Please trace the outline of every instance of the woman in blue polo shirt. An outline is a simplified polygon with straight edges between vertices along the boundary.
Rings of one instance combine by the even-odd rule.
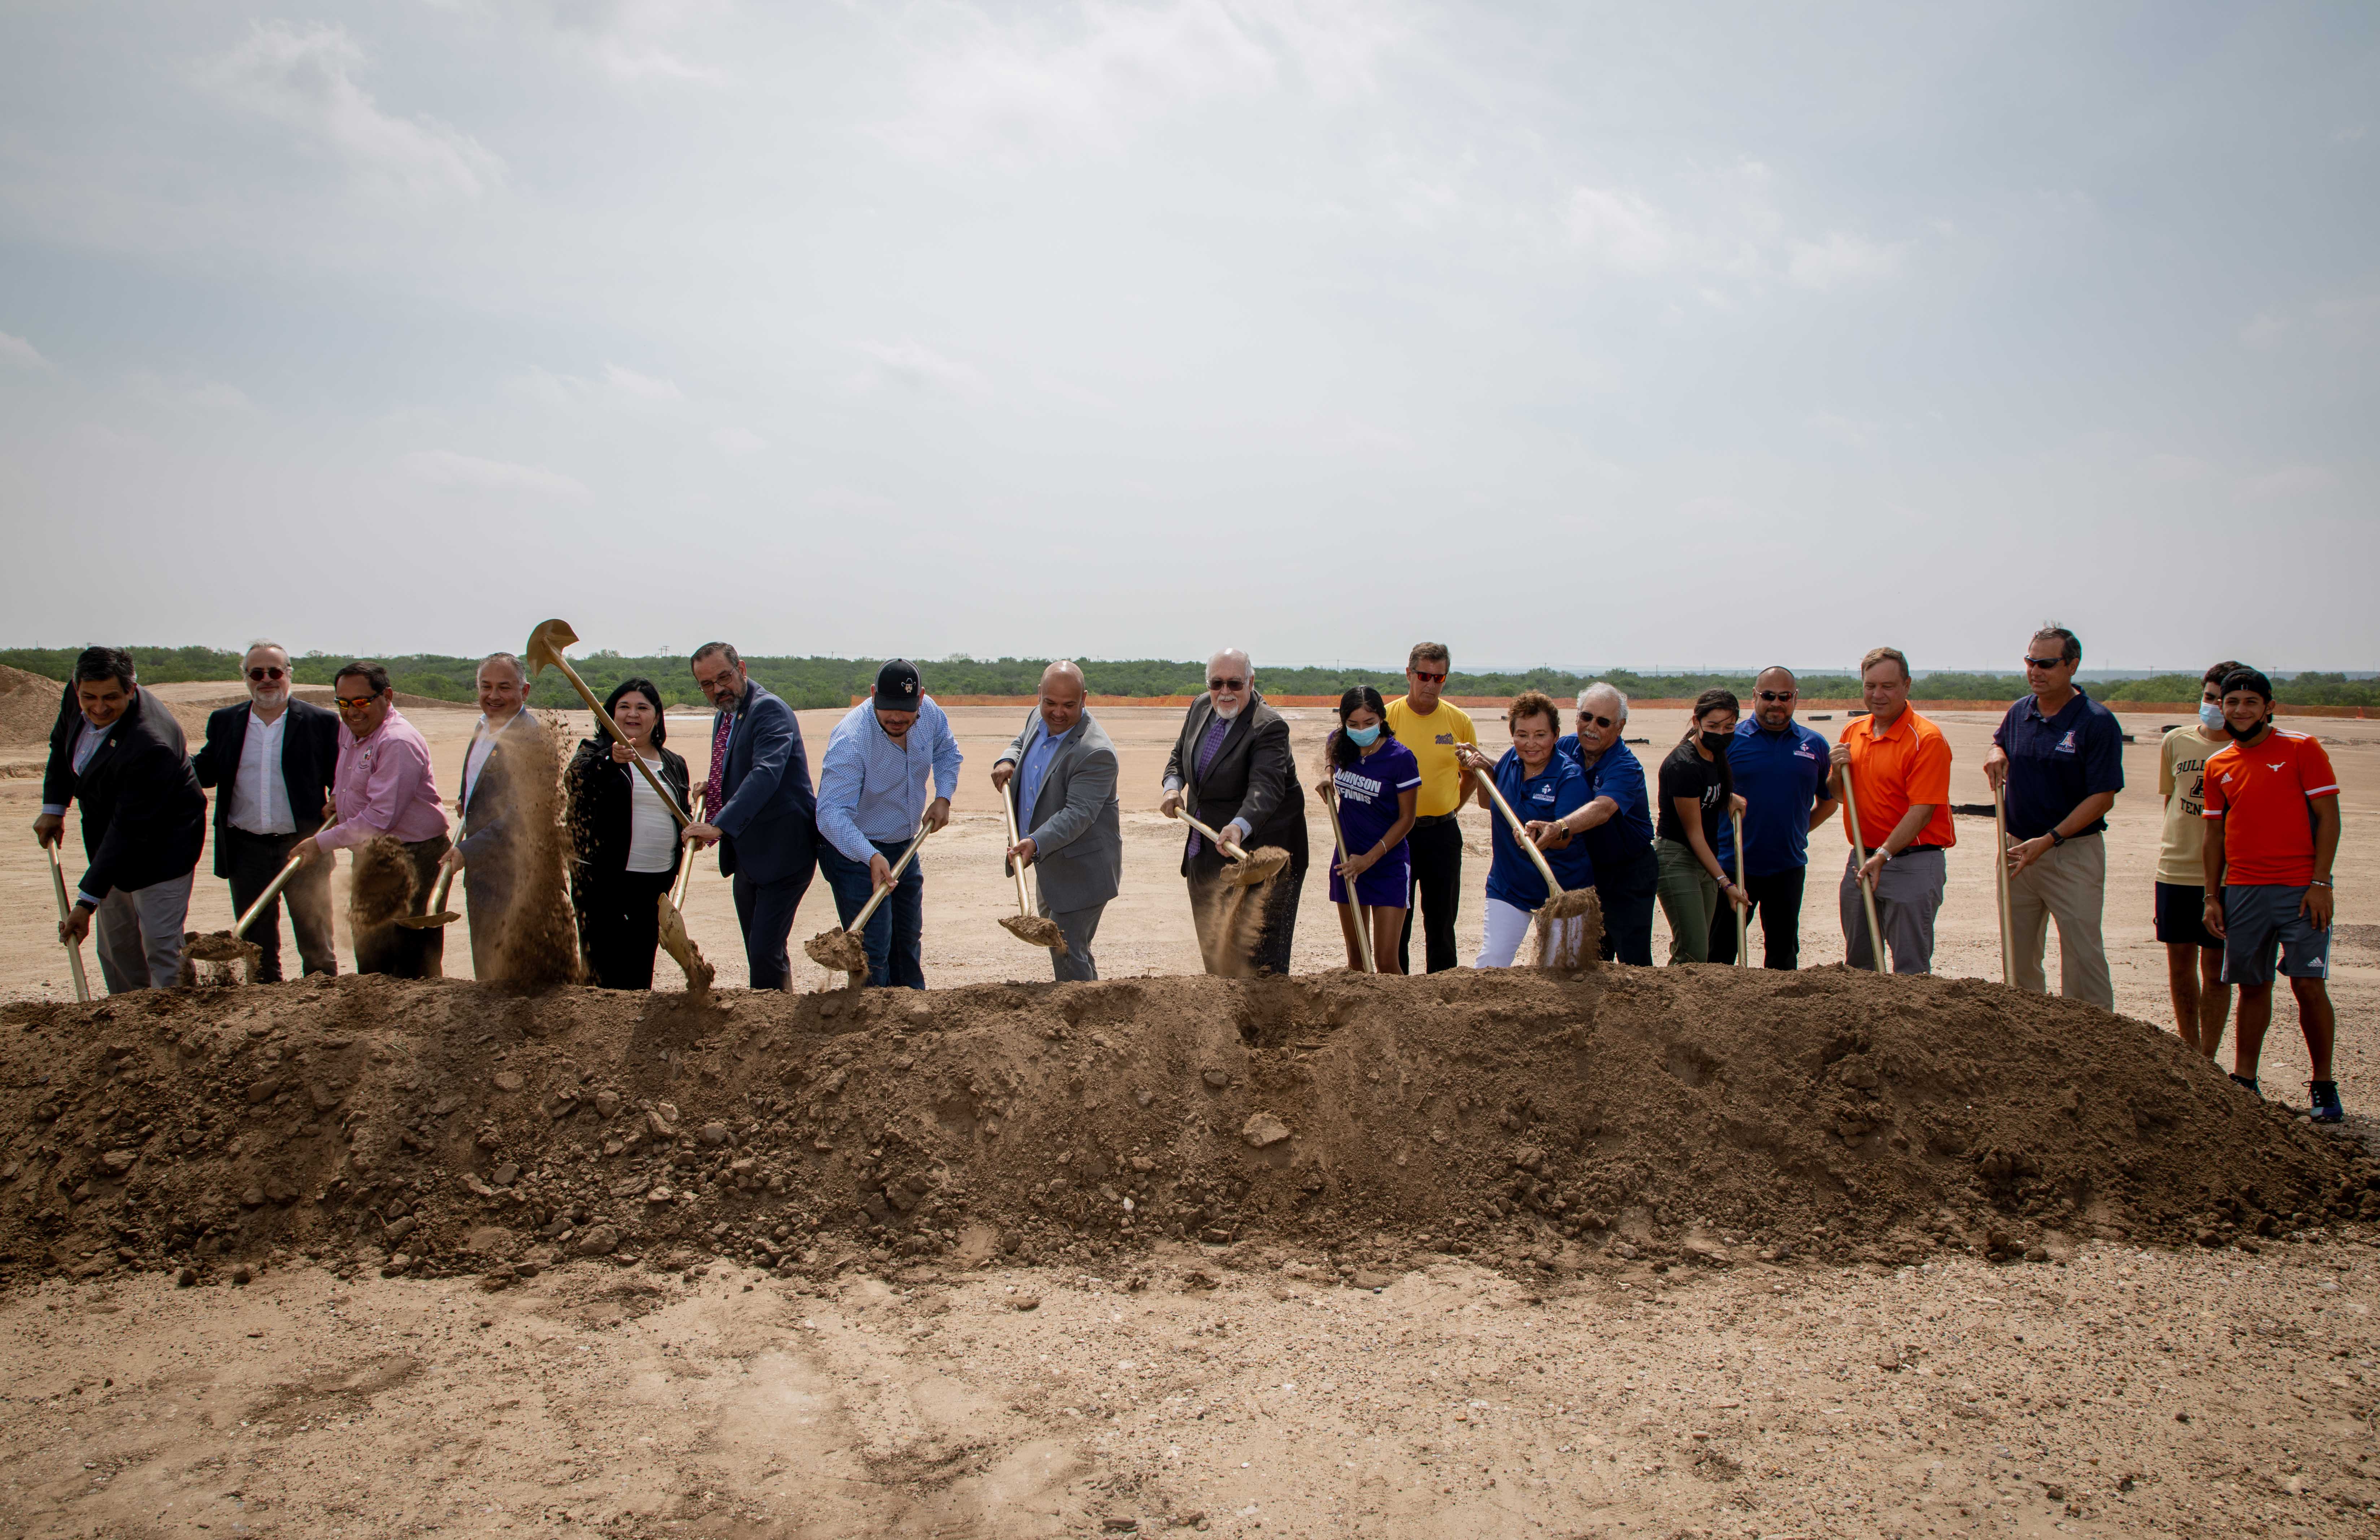
[[[1398,973],[1397,952],[1412,891],[1408,835],[1415,820],[1422,777],[1416,756],[1398,741],[1387,724],[1385,702],[1378,689],[1367,685],[1347,689],[1338,707],[1340,724],[1325,744],[1330,776],[1321,791],[1335,798],[1340,829],[1348,854],[1331,864],[1329,896],[1339,912],[1352,971],[1363,966],[1354,904],[1369,909],[1375,965],[1383,973]],[[1354,883],[1354,903],[1348,902],[1347,884]]]
[[[1515,697],[1507,712],[1507,722],[1513,745],[1491,768],[1476,748],[1465,753],[1475,769],[1491,774],[1496,788],[1524,825],[1550,825],[1592,800],[1587,778],[1574,760],[1558,751],[1560,725],[1559,709],[1548,697],[1534,689]],[[1491,861],[1486,892],[1486,933],[1475,968],[1512,966],[1536,914],[1548,897],[1543,878],[1483,786],[1478,800],[1490,813]],[[1593,885],[1593,872],[1585,842],[1574,839],[1545,854],[1558,881],[1567,892]],[[1566,937],[1552,938],[1552,951],[1566,952]],[[1561,921],[1560,930],[1574,930],[1579,920]]]

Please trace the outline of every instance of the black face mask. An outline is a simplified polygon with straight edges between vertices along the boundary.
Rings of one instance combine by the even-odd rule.
[[[1706,731],[1700,734],[1700,741],[1703,747],[1715,754],[1724,751],[1732,736],[1732,733]]]
[[[2235,741],[2243,742],[2255,736],[2270,724],[2270,717],[2259,721],[2253,728],[2243,732],[2227,719],[2225,722],[2225,731]]]

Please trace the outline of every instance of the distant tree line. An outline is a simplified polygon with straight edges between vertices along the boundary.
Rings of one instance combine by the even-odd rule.
[[[1753,676],[1742,673],[1642,673],[1623,669],[1585,673],[1537,668],[1524,673],[1454,673],[1446,685],[1450,694],[1502,697],[1535,688],[1566,700],[1594,679],[1608,679],[1633,698],[1689,697],[1716,685],[1748,698]],[[844,705],[869,687],[881,660],[805,657],[747,657],[750,674],[799,708]],[[918,661],[929,692],[944,696],[1033,694],[1047,659],[960,659]],[[1191,695],[1206,687],[1203,663],[1163,660],[1083,661],[1082,666],[1093,694],[1126,697]],[[652,680],[672,705],[701,705],[684,655],[636,657],[598,650],[571,660],[599,696],[622,679],[640,675]],[[426,655],[380,656],[399,692],[457,702],[473,699],[477,659]],[[1405,686],[1401,669],[1260,667],[1259,687],[1273,696],[1322,696],[1367,683],[1393,697]],[[154,683],[235,679],[241,664],[240,653],[204,648],[131,648],[142,679]],[[2281,702],[2298,705],[2380,706],[2380,681],[2311,671],[2275,683]],[[2010,700],[2026,691],[2020,675],[1936,672],[1919,676],[1920,698]],[[2191,701],[2200,694],[2196,674],[2168,674],[2147,678],[2090,683],[2088,691],[2102,701]],[[0,663],[62,680],[71,669],[76,649],[0,649]],[[298,683],[326,685],[349,656],[312,652],[292,661]],[[1802,675],[1802,694],[1820,699],[1858,696],[1857,678],[1840,673]],[[536,681],[530,701],[540,707],[569,707],[577,699],[558,672],[549,670]]]

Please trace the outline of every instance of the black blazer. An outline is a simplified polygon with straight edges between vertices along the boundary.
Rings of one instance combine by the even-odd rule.
[[[334,711],[293,698],[286,705],[280,770],[298,836],[312,834],[322,827],[324,808],[334,783],[340,722]],[[225,835],[233,802],[231,794],[241,762],[246,734],[252,720],[252,707],[245,703],[218,709],[210,714],[202,747],[190,761],[199,786],[223,789],[214,800],[214,876],[231,877]]]
[[[152,692],[136,688],[133,701],[109,730],[79,776],[72,770],[74,746],[84,721],[71,685],[63,693],[43,780],[42,801],[47,806],[79,802],[83,841],[90,864],[78,889],[98,899],[116,889],[136,890],[193,871],[205,841],[207,803],[191,770],[183,731],[168,707]]]
[[[703,819],[721,830],[720,867],[722,876],[743,875],[752,883],[775,883],[796,879],[807,884],[816,866],[815,794],[797,718],[789,704],[754,681],[747,681],[722,772],[722,806],[704,810]]]
[[[632,782],[641,777],[633,766],[613,762],[608,734],[582,740],[566,771],[570,794],[570,815],[578,878],[597,879],[625,871],[632,837]],[[672,791],[681,807],[688,806],[689,771],[686,758],[664,746],[658,750],[662,762],[660,780]],[[671,871],[674,876],[684,855],[684,843],[674,839]]]
[[[1290,853],[1293,868],[1303,873],[1309,860],[1303,793],[1294,770],[1286,721],[1254,691],[1249,705],[1232,721],[1220,746],[1203,778],[1194,773],[1200,744],[1215,716],[1211,697],[1203,697],[1191,707],[1166,766],[1165,777],[1183,781],[1187,811],[1210,827],[1218,829],[1234,818],[1245,818],[1252,829],[1245,846],[1274,845]],[[1182,871],[1188,876],[1190,866],[1186,839]]]

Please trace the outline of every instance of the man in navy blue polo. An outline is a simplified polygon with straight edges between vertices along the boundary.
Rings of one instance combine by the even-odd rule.
[[[2115,716],[2072,682],[2082,654],[2078,637],[2069,629],[2048,624],[2034,635],[2024,662],[2032,693],[2012,703],[1983,766],[1987,780],[1996,789],[2005,787],[2010,870],[2010,945],[2017,988],[2046,993],[2045,957],[2049,922],[2057,922],[2061,955],[2061,994],[2113,1010],[2113,992],[2102,932],[2106,873],[2105,819],[2123,783],[2121,728]]]
[[[1753,901],[1745,923],[1756,916],[1763,933],[1766,968],[1789,972],[1798,967],[1799,929],[1806,871],[1808,835],[1834,814],[1839,804],[1827,794],[1830,746],[1824,737],[1793,720],[1799,693],[1796,676],[1783,666],[1771,666],[1755,677],[1752,711],[1739,723],[1727,752],[1736,790],[1744,799],[1744,888]],[[1736,928],[1730,922],[1713,927],[1708,961],[1730,965],[1736,961]],[[1731,828],[1721,825],[1719,857],[1734,871]]]

